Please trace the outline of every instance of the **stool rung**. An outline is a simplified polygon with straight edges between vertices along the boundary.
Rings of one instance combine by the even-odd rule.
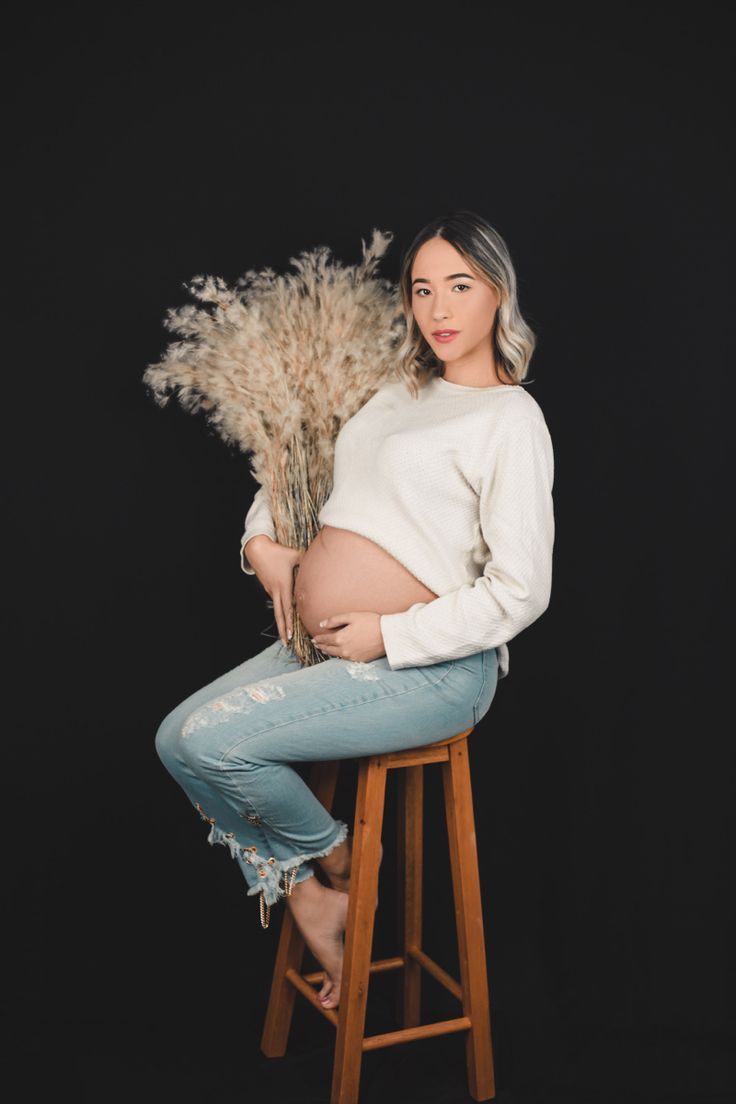
[[[303,975],[293,968],[288,968],[284,976],[293,986],[300,993],[336,1027],[338,1023],[337,1011],[332,1009],[324,1008],[317,999],[316,993],[311,983],[322,982],[325,976],[324,971],[317,971]],[[400,956],[375,961],[370,964],[371,973],[403,968],[405,963],[404,958]]]
[[[466,1016],[458,1018],[376,1035],[364,1037],[362,1043],[362,1050],[366,1051],[410,1042],[429,1037],[441,1035],[470,1029],[472,1025],[471,1019]]]
[[[462,990],[460,984],[427,955],[424,951],[417,947],[408,947],[408,954],[425,970],[441,984],[454,996],[462,1002]]]
[[[409,947],[408,952],[415,961],[450,992],[458,1000],[462,1001],[462,992],[460,984],[422,950],[417,947]],[[369,968],[370,973],[374,973],[403,968],[406,963],[402,955],[390,958],[372,961]],[[286,976],[302,992],[301,986],[296,985],[295,979],[299,978],[308,983],[322,982],[324,978],[324,971],[316,971],[306,974],[300,974],[295,971],[289,971]]]
[[[292,968],[288,968],[285,973],[285,978],[309,1001],[312,1006],[318,1010],[337,1028],[338,1024],[338,1018],[336,1010],[323,1007],[317,999],[316,993],[312,986],[308,983],[302,975]]]
[[[380,960],[376,960],[370,963],[369,969],[371,973],[403,968],[405,963],[403,956],[389,958]],[[308,974],[301,975],[306,982],[321,982],[324,978],[324,971],[319,970]]]

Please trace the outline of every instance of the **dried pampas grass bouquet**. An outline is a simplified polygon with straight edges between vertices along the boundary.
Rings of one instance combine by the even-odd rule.
[[[250,455],[252,476],[267,490],[278,544],[305,551],[319,530],[318,513],[332,490],[334,443],[342,425],[365,404],[394,371],[396,350],[406,330],[398,288],[375,274],[376,266],[394,235],[374,230],[369,248],[363,240],[363,261],[349,267],[332,260],[325,245],[288,260],[297,271],[278,276],[272,269],[249,270],[230,287],[221,277],[195,276],[186,287],[203,306],[192,304],[167,310],[163,326],[182,338],[169,344],[161,360],[148,366],[142,378],[158,405],[165,406],[173,392],[188,412],[204,411],[208,421],[224,441]],[[323,660],[301,623],[292,597],[293,631],[290,647],[304,667]]]

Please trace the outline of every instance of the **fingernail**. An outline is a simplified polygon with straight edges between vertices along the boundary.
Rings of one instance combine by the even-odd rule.
[[[293,634],[293,632],[291,629],[288,631],[287,638],[288,639],[290,640]]]

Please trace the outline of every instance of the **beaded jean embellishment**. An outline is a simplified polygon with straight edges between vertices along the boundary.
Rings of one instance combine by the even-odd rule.
[[[273,866],[276,861],[274,856],[264,859],[257,855],[257,846],[249,846],[241,849],[245,862],[249,865],[261,865],[257,872],[259,877],[263,878],[267,877],[266,866]],[[265,929],[269,927],[271,906],[265,902],[262,891],[259,896],[260,918],[261,927]],[[283,871],[284,887],[284,896],[291,896],[298,868],[298,864],[292,868],[291,872]],[[215,818],[207,815],[199,802],[195,802],[195,806],[201,818],[211,826],[210,842],[214,838],[213,833],[216,827]],[[226,832],[223,837],[233,854],[237,847],[235,840],[235,832]],[[247,820],[257,825],[261,825],[261,818],[256,814],[244,814]]]

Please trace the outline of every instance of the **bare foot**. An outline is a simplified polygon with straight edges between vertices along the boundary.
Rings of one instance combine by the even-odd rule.
[[[323,1007],[334,1009],[339,1005],[341,977],[344,951],[343,935],[346,925],[348,905],[348,895],[321,884],[315,876],[294,885],[291,896],[286,898],[294,919],[310,950],[325,972],[323,984],[317,996]]]

